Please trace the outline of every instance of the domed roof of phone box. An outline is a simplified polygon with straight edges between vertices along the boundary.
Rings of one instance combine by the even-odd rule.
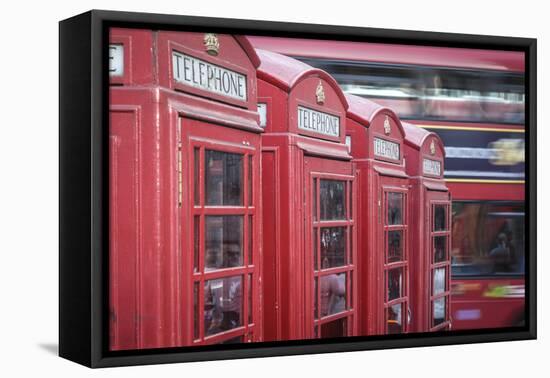
[[[396,113],[390,108],[380,105],[377,103],[362,97],[351,94],[345,94],[345,96],[349,105],[347,112],[348,117],[365,126],[369,127],[375,117],[382,113],[392,117],[404,135],[405,133],[400,120]]]
[[[443,157],[445,156],[444,149],[444,145],[441,139],[438,134],[426,130],[416,125],[402,121],[402,125],[405,132],[405,143],[410,146],[418,150],[420,150],[425,141],[430,137],[436,140],[440,146],[443,153]]]

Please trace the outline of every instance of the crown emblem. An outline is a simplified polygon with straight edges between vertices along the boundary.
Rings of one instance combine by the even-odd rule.
[[[384,122],[384,131],[386,135],[389,135],[391,132],[391,125],[389,119],[390,118],[386,115]]]
[[[434,140],[432,138],[430,146],[430,151],[431,155],[435,155],[435,151],[436,152]]]
[[[321,81],[319,81],[319,83],[317,87],[315,92],[318,104],[323,105],[325,101],[325,94],[323,86]]]
[[[216,56],[218,55],[219,51],[219,41],[217,35],[212,33],[208,33],[204,35],[204,44],[206,51],[209,55]]]

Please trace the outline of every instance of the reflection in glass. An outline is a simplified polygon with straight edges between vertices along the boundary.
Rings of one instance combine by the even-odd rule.
[[[444,322],[445,320],[445,313],[446,301],[447,297],[444,297],[436,299],[433,302],[433,325],[436,326]]]
[[[194,339],[198,339],[199,337],[199,323],[200,319],[199,298],[199,282],[195,282],[194,285]]]
[[[242,154],[230,153],[210,150],[206,150],[205,155],[205,179],[206,205],[215,205],[234,206],[243,204],[243,188],[242,183],[243,179],[242,166]]]
[[[206,336],[211,335],[232,329],[242,325],[242,301],[243,293],[242,276],[235,276],[226,278],[205,281],[204,286],[204,328]]]
[[[199,270],[199,261],[200,239],[200,216],[196,215],[195,217],[194,215],[194,272],[198,272]]]
[[[435,205],[434,208],[434,231],[444,231],[447,229],[446,226],[446,206],[444,205]]]
[[[314,300],[314,315],[315,319],[318,319],[319,318],[318,305],[318,289],[317,291],[318,285],[318,277],[315,277],[314,280],[314,290],[313,294]]]
[[[387,262],[389,263],[401,261],[403,260],[403,247],[402,243],[403,239],[403,233],[402,229],[397,231],[388,231],[388,247]]]
[[[320,228],[321,236],[320,244],[321,254],[321,268],[324,269],[345,265],[346,263],[346,227],[329,227],[329,228]]]
[[[390,301],[402,297],[403,289],[403,268],[396,268],[388,270],[387,274],[388,296],[388,301]]]
[[[315,228],[313,230],[313,247],[314,265],[314,269],[317,270],[318,270],[318,230],[319,229]]]
[[[447,226],[453,230],[452,246],[449,250],[452,254],[452,276],[491,275],[502,273],[524,274],[525,264],[525,201],[470,202],[453,201],[452,214],[452,226]],[[491,251],[496,252],[503,247],[507,252],[508,258],[497,261],[491,255]],[[501,234],[506,235],[504,246],[502,243]]]
[[[434,263],[442,262],[446,260],[446,241],[447,237],[445,236],[437,236],[433,238],[434,250]]]
[[[317,221],[317,204],[318,200],[317,195],[317,178],[313,179],[313,187],[312,206],[312,211],[313,221]]]
[[[252,155],[249,155],[248,158],[248,206],[252,206],[253,204],[253,176],[252,178],[253,172],[253,159]]]
[[[390,334],[394,334],[403,332],[402,321],[402,306],[404,306],[400,303],[391,306],[386,309],[386,318],[388,333]]]
[[[253,323],[253,314],[252,316],[253,309],[252,304],[253,292],[252,283],[253,285],[252,278],[252,274],[248,274],[248,322],[249,324]]]
[[[321,325],[321,338],[328,338],[343,337],[347,334],[346,330],[347,316]]]
[[[344,311],[346,308],[346,273],[341,273],[339,274],[330,274],[325,276],[321,276],[319,286],[320,284],[321,317],[326,316]]]
[[[441,294],[441,293],[445,292],[446,286],[446,268],[438,268],[433,270],[433,295]]]
[[[345,184],[343,181],[329,180],[322,180],[320,182],[320,205],[321,215],[320,213],[321,220],[328,220],[345,219],[346,214],[345,207]]]
[[[387,192],[387,207],[388,205],[387,218],[388,216],[387,223],[389,225],[399,225],[403,224],[403,215],[402,211],[403,207],[403,193]]]
[[[218,344],[234,344],[243,343],[243,336],[239,336],[221,342]]]
[[[200,206],[200,150],[197,146],[194,149],[194,204],[198,206],[199,204]],[[181,166],[180,169],[181,171]]]
[[[248,264],[251,265],[253,264],[253,236],[254,234],[253,229],[254,231],[253,224],[253,216],[249,214],[248,219]]]
[[[243,262],[243,247],[242,243],[243,235],[243,216],[228,215],[226,216],[205,216],[205,271],[224,268],[242,266]]]

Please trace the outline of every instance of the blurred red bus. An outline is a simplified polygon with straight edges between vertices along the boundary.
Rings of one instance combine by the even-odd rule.
[[[524,122],[525,118],[524,55],[518,52],[353,42],[264,37],[250,37],[250,42],[256,47],[288,55],[330,72],[346,92],[365,97],[392,108],[405,120],[438,133],[446,146],[445,176],[453,197],[452,291],[451,302],[453,329],[467,329],[518,326],[524,323],[525,308],[524,295],[524,179]]]

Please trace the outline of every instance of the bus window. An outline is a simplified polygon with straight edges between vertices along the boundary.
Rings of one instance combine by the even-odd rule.
[[[350,61],[322,58],[294,57],[300,60],[330,73],[341,86],[344,92],[373,99],[381,105],[390,107],[396,111],[401,118],[446,121],[477,122],[488,122],[520,124],[525,123],[525,106],[524,77],[523,73],[505,72],[486,70],[477,70],[407,65],[383,64],[362,61]]]
[[[452,261],[452,276],[473,276],[512,275],[523,274],[525,261],[524,248],[525,243],[524,236],[524,202],[508,202],[492,201],[476,202],[454,201],[453,206],[453,232],[451,257]]]

